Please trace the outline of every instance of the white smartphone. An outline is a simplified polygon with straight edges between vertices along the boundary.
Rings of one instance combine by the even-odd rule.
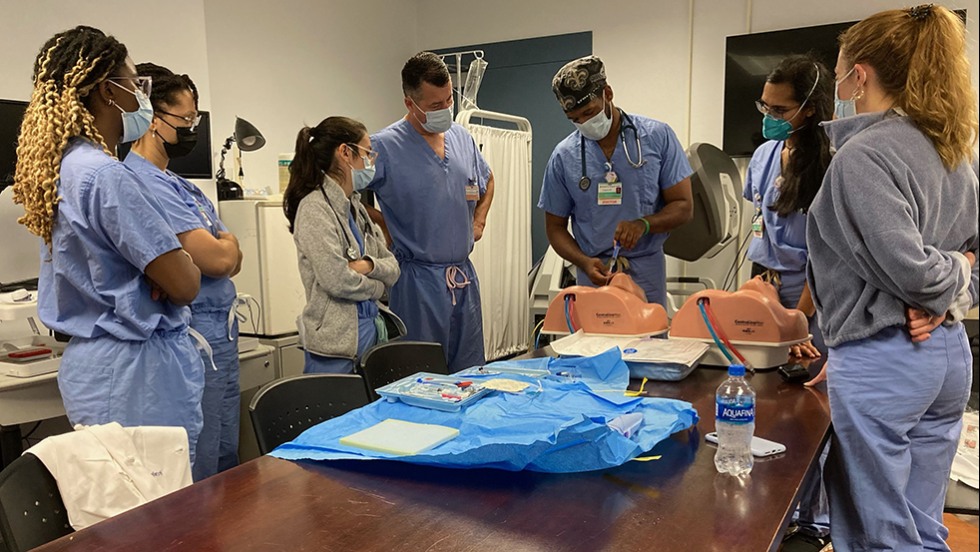
[[[752,437],[751,448],[752,454],[757,457],[767,457],[785,452],[786,448],[785,445],[755,436]],[[705,435],[705,439],[709,442],[717,444],[718,442],[717,432],[711,432]]]

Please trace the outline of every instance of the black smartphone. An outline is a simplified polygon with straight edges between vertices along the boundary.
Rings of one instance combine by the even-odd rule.
[[[799,364],[793,363],[789,363],[779,367],[778,370],[779,374],[788,382],[792,383],[797,382],[807,382],[810,378],[808,369]]]

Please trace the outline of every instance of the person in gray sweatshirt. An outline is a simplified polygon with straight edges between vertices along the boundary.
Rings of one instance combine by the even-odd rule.
[[[357,192],[372,181],[377,154],[372,150],[369,136],[363,124],[345,117],[329,117],[313,128],[305,127],[298,134],[294,157],[290,166],[290,180],[284,195],[284,209],[297,250],[300,274],[305,290],[307,303],[297,321],[301,340],[306,351],[305,373],[352,373],[357,357],[376,344],[386,340],[385,327],[377,300],[395,283],[400,273],[398,263],[387,247],[381,229],[370,220]]]
[[[834,550],[947,550],[942,515],[945,492],[971,382],[972,359],[961,319],[977,301],[978,179],[971,164],[978,128],[975,92],[971,87],[963,21],[945,8],[931,5],[879,13],[860,22],[841,35],[836,74],[837,120],[824,125],[836,153],[811,208],[807,227],[808,279],[829,353],[825,372],[834,432],[825,475],[831,507],[831,534]]]

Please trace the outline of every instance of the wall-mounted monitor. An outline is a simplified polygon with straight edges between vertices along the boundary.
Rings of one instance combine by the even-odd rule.
[[[209,179],[213,178],[210,121],[209,111],[200,111],[201,119],[198,129],[198,143],[188,155],[170,160],[167,169],[187,179]],[[124,160],[130,149],[130,144],[120,144],[119,149],[119,158]]]
[[[21,122],[28,103],[24,101],[0,99],[0,191],[12,184],[16,165],[16,151]],[[209,111],[201,111],[198,143],[189,155],[171,160],[168,168],[175,173],[190,179],[211,179],[213,175],[210,123]],[[130,144],[121,144],[118,149],[119,159],[124,159],[130,148]]]
[[[753,102],[761,97],[766,77],[785,57],[797,54],[812,54],[825,64],[832,74],[837,61],[839,35],[856,22],[843,23],[727,37],[726,45],[725,93],[724,110],[723,150],[732,157],[751,156],[755,149],[766,140],[762,136],[762,116],[757,110]]]
[[[733,157],[751,156],[755,149],[765,141],[761,133],[762,116],[756,109],[753,102],[760,98],[766,77],[784,57],[797,54],[812,54],[825,64],[832,74],[836,65],[839,35],[857,21],[848,22],[726,37],[726,50],[725,89],[723,128],[723,151]],[[967,15],[965,8],[954,11],[965,23]]]

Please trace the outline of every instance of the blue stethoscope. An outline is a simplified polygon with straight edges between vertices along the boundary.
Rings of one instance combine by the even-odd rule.
[[[637,130],[630,117],[619,108],[619,112],[621,116],[620,135],[624,150],[625,155],[630,166],[634,168],[641,168],[646,162],[643,158],[642,149]],[[588,190],[591,184],[591,179],[587,175],[585,151],[585,140],[584,136],[580,136],[581,177],[579,182],[579,186],[582,191]],[[627,128],[633,131],[638,160],[634,162],[630,155],[627,144],[626,135]]]

